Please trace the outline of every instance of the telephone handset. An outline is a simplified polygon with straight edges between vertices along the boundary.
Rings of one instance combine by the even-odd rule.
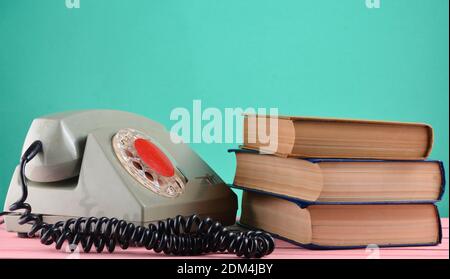
[[[15,169],[6,198],[4,217],[7,230],[31,236],[39,235],[43,244],[49,245],[54,243],[59,250],[65,241],[73,245],[80,244],[86,253],[94,246],[98,253],[105,248],[112,253],[117,245],[124,249],[131,245],[143,246],[154,251],[178,255],[195,255],[210,252],[225,251],[247,257],[261,257],[273,252],[274,242],[270,235],[259,231],[242,232],[230,230],[223,226],[234,224],[237,206],[236,196],[204,161],[184,143],[172,143],[169,134],[162,125],[138,115],[121,111],[100,110],[61,113],[34,119],[25,140],[21,162]]]

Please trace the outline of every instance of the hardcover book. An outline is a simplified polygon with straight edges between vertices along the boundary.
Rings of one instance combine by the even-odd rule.
[[[337,249],[360,248],[373,244],[383,247],[396,246],[417,246],[436,245],[440,243],[442,238],[440,219],[437,208],[432,204],[399,204],[331,205],[312,205],[302,209],[297,202],[265,194],[249,191],[243,191],[242,212],[239,223],[245,227],[261,229],[281,238],[310,249]]]
[[[298,199],[305,205],[314,204],[336,204],[345,203],[349,204],[372,203],[432,203],[442,198],[445,186],[445,177],[443,164],[439,161],[393,161],[371,160],[331,159],[310,159],[286,158],[265,154],[260,154],[254,150],[228,150],[235,153],[237,159],[237,163],[233,187],[244,189],[251,189],[272,194],[276,196]]]
[[[421,160],[427,158],[431,150],[433,142],[433,128],[427,124],[361,120],[303,117],[258,115],[246,114],[244,120],[244,143],[242,148],[251,149],[272,153],[284,157],[323,158],[350,158],[404,160]],[[272,142],[262,143],[259,138],[263,139],[270,131],[270,119],[274,120],[277,124],[277,145]]]

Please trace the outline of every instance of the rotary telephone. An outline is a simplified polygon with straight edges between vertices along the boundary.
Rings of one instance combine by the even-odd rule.
[[[224,226],[234,224],[237,207],[236,195],[227,187],[221,179],[202,159],[185,144],[172,142],[169,134],[162,125],[141,116],[126,112],[106,110],[90,110],[77,112],[67,112],[41,117],[33,121],[26,137],[20,163],[14,171],[7,195],[3,214],[6,229],[24,237],[39,236],[44,245],[54,244],[59,250],[65,242],[74,247],[81,245],[83,251],[88,252],[94,248],[98,253],[106,249],[112,253],[117,245],[124,249],[132,245],[172,255],[195,255],[212,252],[227,252],[246,257],[261,257],[274,251],[274,242],[270,235],[260,231],[243,231],[230,229]]]

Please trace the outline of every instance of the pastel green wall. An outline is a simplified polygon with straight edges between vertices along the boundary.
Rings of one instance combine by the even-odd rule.
[[[224,107],[278,107],[280,113],[285,114],[426,122],[435,128],[435,143],[431,158],[443,160],[447,169],[449,161],[448,0],[381,0],[381,9],[367,9],[364,0],[309,0],[275,1],[253,0],[156,1],[142,0],[81,0],[81,9],[66,9],[64,0],[0,0],[0,121],[2,132],[0,138],[0,204],[4,199],[11,174],[18,161],[23,140],[32,119],[38,116],[60,111],[95,108],[106,108],[130,111],[145,115],[170,127],[169,114],[174,107],[192,107],[192,99],[201,99],[203,106]],[[194,149],[228,182],[232,181],[236,159],[225,151],[234,144],[191,144]],[[442,216],[448,216],[448,191],[439,207]]]

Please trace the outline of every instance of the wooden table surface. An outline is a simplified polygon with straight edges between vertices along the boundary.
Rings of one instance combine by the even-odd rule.
[[[328,250],[324,251],[312,250],[301,248],[281,240],[276,240],[276,250],[271,254],[265,258],[269,259],[360,259],[370,258],[393,259],[391,258],[412,259],[418,258],[427,259],[449,259],[449,222],[448,218],[442,219],[443,235],[442,243],[438,246],[395,248],[384,248],[377,250],[364,249],[342,250]],[[15,233],[9,233],[5,231],[4,225],[0,225],[0,258],[35,258],[44,259],[48,258],[65,259],[78,259],[141,258],[149,259],[180,258],[186,257],[174,257],[156,253],[140,248],[130,248],[126,250],[122,250],[119,248],[113,253],[104,252],[99,254],[94,252],[88,253],[79,252],[73,253],[69,253],[67,248],[63,247],[60,251],[54,250],[54,245],[46,246],[41,244],[37,238],[29,239],[18,238]],[[235,255],[219,254],[211,254],[206,256],[190,257],[188,258],[206,258],[210,259],[235,258]]]

